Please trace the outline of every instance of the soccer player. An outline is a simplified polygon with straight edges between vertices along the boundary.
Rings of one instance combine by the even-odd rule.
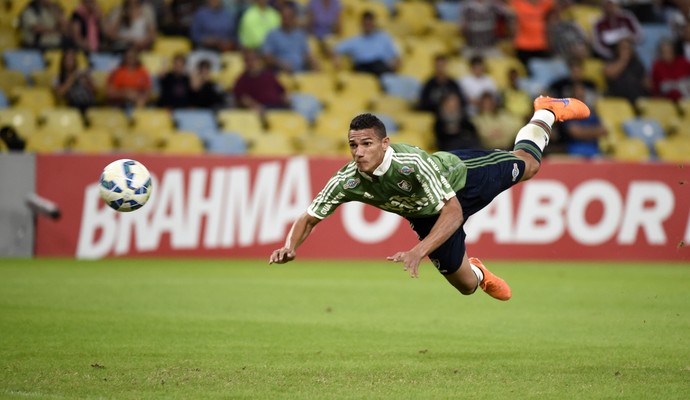
[[[296,251],[320,221],[332,214],[339,205],[349,201],[359,201],[402,216],[408,220],[420,239],[413,248],[393,254],[388,260],[402,263],[412,277],[418,277],[418,268],[422,259],[428,256],[434,265],[459,292],[465,295],[473,294],[479,286],[489,295],[500,300],[509,300],[513,292],[505,281],[492,273],[476,258],[467,258],[463,225],[467,218],[489,204],[498,194],[519,182],[532,178],[539,170],[543,151],[548,142],[552,126],[555,122],[586,118],[591,112],[583,102],[572,98],[562,99],[540,97],[534,100],[535,113],[530,122],[518,131],[513,151],[491,150],[457,150],[430,154],[413,146],[391,143],[382,121],[370,114],[357,115],[351,122],[348,135],[352,160],[335,174],[317,196],[304,214],[296,220],[287,236],[284,246],[271,254],[269,263],[286,263],[296,258]]]

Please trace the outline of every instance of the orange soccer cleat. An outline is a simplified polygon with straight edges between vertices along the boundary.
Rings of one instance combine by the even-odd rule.
[[[471,257],[473,258],[469,258],[469,262],[480,269],[484,273],[484,278],[480,284],[481,289],[485,291],[490,296],[499,300],[506,301],[510,299],[512,295],[511,289],[505,281],[492,273],[485,267],[479,259]]]
[[[553,112],[557,121],[563,121],[581,119],[589,118],[590,112],[588,106],[578,99],[572,98],[553,98],[546,96],[540,96],[534,100],[534,107],[535,111],[544,109]]]

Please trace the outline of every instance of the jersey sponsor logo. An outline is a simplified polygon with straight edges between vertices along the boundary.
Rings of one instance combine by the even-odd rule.
[[[408,191],[408,192],[412,190],[412,186],[408,181],[402,180],[396,184],[403,190]]]
[[[512,176],[512,181],[515,182],[520,172],[517,163],[515,163],[514,162],[513,167],[511,174]]]
[[[360,179],[358,178],[349,178],[343,186],[344,189],[352,189],[359,185],[360,183]]]
[[[408,175],[414,172],[414,168],[408,166],[404,166],[400,168],[399,172],[404,175]]]

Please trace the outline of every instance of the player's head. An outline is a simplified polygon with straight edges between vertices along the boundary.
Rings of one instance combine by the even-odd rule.
[[[385,127],[382,121],[375,116],[367,113],[356,116],[351,122],[348,137],[350,152],[360,171],[372,174],[381,163],[390,144],[390,140],[387,136]]]

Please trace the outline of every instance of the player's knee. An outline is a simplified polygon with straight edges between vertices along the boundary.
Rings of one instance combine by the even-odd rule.
[[[541,164],[537,160],[531,157],[526,157],[522,159],[525,161],[525,171],[523,175],[522,180],[528,180],[535,176],[539,170]]]

